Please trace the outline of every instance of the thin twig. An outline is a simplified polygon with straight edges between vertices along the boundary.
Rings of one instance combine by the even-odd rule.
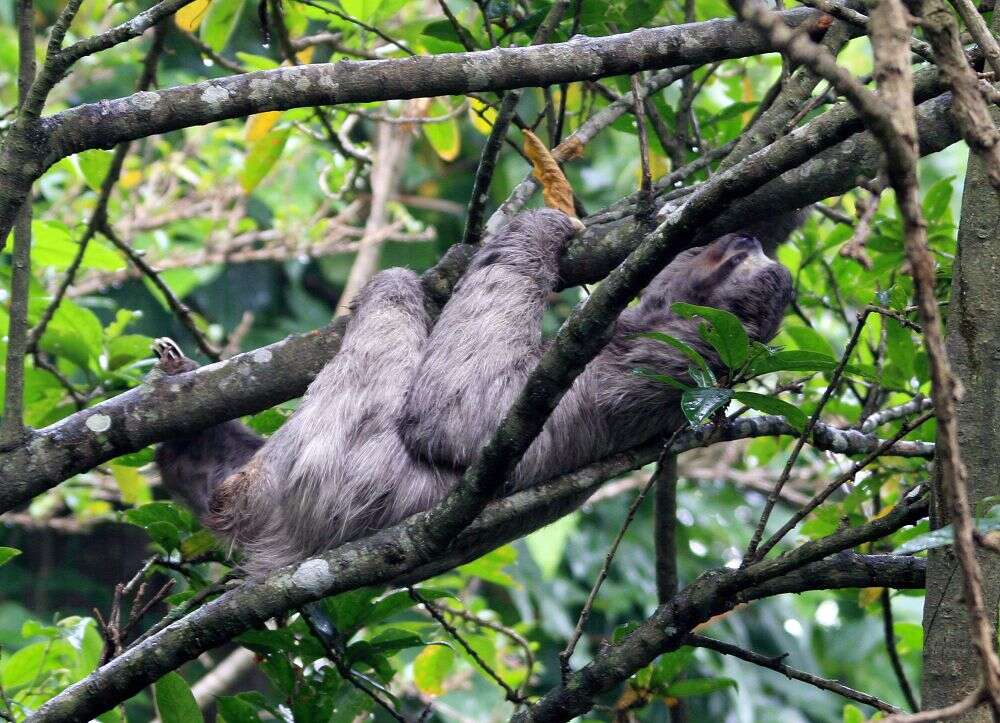
[[[570,660],[592,611],[593,606],[602,585],[608,576],[610,568],[621,542],[646,496],[659,477],[654,472],[636,495],[615,538],[606,554],[604,562],[582,608],[573,631],[564,648],[559,654],[562,681],[565,685],[571,671]],[[674,442],[684,427],[674,431],[663,447],[657,465],[657,471],[663,469],[665,460],[670,454]]]
[[[412,587],[408,587],[407,590],[414,601],[422,605],[425,609],[467,653],[485,673],[499,685],[505,692],[505,697],[509,702],[519,705],[525,702],[524,697],[510,686],[478,653],[464,638],[458,630],[446,620],[439,610],[432,605]]]
[[[358,26],[369,32],[373,33],[388,43],[394,45],[404,52],[411,56],[417,54],[410,47],[401,41],[395,39],[378,28],[328,6],[311,0],[296,0],[296,2],[309,6]]]
[[[839,384],[842,374],[853,351],[861,337],[869,312],[863,311],[859,316],[853,333],[837,366],[833,372],[831,379],[813,413],[796,442],[783,470],[767,500],[744,557],[744,566],[762,556],[758,551],[758,546],[763,536],[771,513],[779,497],[782,488],[788,479],[802,449],[817,423],[824,407]]]
[[[20,443],[27,433],[24,423],[24,401],[25,359],[28,348],[28,314],[31,272],[31,261],[33,197],[30,191],[23,200],[14,225],[14,247],[11,257],[11,280],[5,365],[4,407],[0,419],[0,449]],[[18,117],[24,116],[28,108],[30,90],[36,78],[34,22],[34,0],[16,0],[15,5],[18,45]],[[0,238],[0,248],[6,239]]]
[[[723,641],[697,634],[689,634],[685,641],[686,644],[707,649],[744,660],[758,666],[778,672],[791,679],[807,683],[819,689],[835,693],[845,698],[890,713],[900,712],[898,708],[872,695],[849,687],[839,681],[818,676],[787,665],[783,661],[787,654],[774,657],[766,656]]]
[[[903,425],[897,433],[880,444],[876,449],[854,464],[846,471],[838,476],[818,493],[805,505],[793,514],[789,520],[765,542],[761,544],[757,552],[758,559],[762,558],[800,522],[844,484],[852,479],[865,467],[878,458],[909,433],[933,417],[934,413],[929,410],[911,422]]]
[[[372,689],[362,683],[356,674],[345,661],[343,653],[343,641],[338,631],[334,629],[325,615],[315,611],[315,606],[319,603],[312,603],[299,609],[300,614],[312,633],[322,645],[328,658],[334,665],[342,678],[365,695],[369,697],[393,718],[401,723],[409,723],[394,708]]]
[[[958,717],[974,709],[988,700],[988,696],[984,688],[981,686],[964,698],[951,705],[942,708],[923,711],[916,713],[897,713],[881,719],[878,723],[933,723]]]
[[[201,351],[213,361],[219,360],[219,352],[210,343],[198,328],[190,308],[179,299],[162,279],[157,271],[150,266],[139,253],[133,249],[116,234],[109,224],[105,221],[99,225],[99,232],[121,251],[163,295],[167,304],[181,323],[190,333]]]
[[[901,690],[912,712],[918,711],[920,707],[902,664],[896,642],[890,592],[888,588],[882,588],[880,595],[886,650]]]
[[[474,245],[482,239],[486,204],[489,199],[488,191],[494,174],[500,150],[523,90],[515,89],[507,91],[504,95],[489,135],[483,148],[477,168],[468,206],[467,218],[462,243]],[[561,20],[568,4],[569,0],[557,0],[552,6],[533,37],[532,45],[544,44]]]

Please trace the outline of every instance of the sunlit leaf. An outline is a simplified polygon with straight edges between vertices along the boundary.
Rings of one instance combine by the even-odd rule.
[[[274,126],[282,116],[283,111],[269,111],[250,115],[246,122],[244,138],[249,142],[256,141],[264,137]]]
[[[470,120],[474,128],[484,135],[489,135],[497,116],[497,111],[494,107],[476,99],[469,99],[470,104],[468,112]]]
[[[175,15],[175,23],[182,29],[189,32],[195,32],[198,28],[204,18],[210,4],[211,0],[195,0],[177,11]]]
[[[429,123],[422,123],[421,127],[426,138],[439,157],[448,163],[458,157],[461,149],[461,135],[458,120],[452,117],[444,121]],[[436,98],[427,109],[427,117],[438,117],[446,115],[449,109]]]
[[[454,664],[454,652],[450,647],[442,645],[428,646],[418,654],[413,663],[413,669],[414,683],[420,691],[426,695],[437,696],[444,694],[444,683],[452,669]]]
[[[113,152],[95,149],[78,152],[76,159],[82,174],[88,186],[95,192],[99,192],[112,163]]]
[[[4,546],[0,546],[0,566],[4,565],[16,556],[21,554],[21,551],[16,548]]]
[[[220,52],[224,49],[237,25],[244,5],[244,0],[212,0],[211,4],[206,13],[200,29],[201,40],[216,52]]]
[[[112,464],[110,469],[121,494],[124,502],[131,505],[143,504],[151,501],[149,486],[136,467]]]
[[[240,183],[245,192],[251,193],[278,161],[292,129],[285,129],[268,133],[263,137],[251,143],[248,149],[243,171],[240,175]]]
[[[177,672],[169,672],[154,684],[154,698],[157,712],[162,723],[196,723],[204,720],[203,716],[186,681]]]
[[[553,579],[566,552],[566,543],[572,533],[576,530],[579,520],[579,515],[575,513],[567,515],[527,536],[524,540],[532,557],[538,565],[546,579]]]

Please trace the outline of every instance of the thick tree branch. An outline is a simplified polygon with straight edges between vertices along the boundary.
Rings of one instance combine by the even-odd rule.
[[[445,95],[549,85],[686,64],[697,64],[764,53],[772,50],[760,33],[739,22],[727,19],[630,32],[606,37],[576,39],[571,42],[519,48],[495,48],[488,51],[370,61],[307,65],[244,74],[79,106],[40,120],[31,118],[12,128],[0,152],[0,245],[6,237],[15,214],[32,183],[50,165],[65,156],[90,148],[109,148],[119,142],[264,111],[309,106]],[[167,0],[106,34],[71,46],[61,53],[68,59],[96,51],[136,36],[184,3],[180,0]],[[809,27],[822,15],[813,9],[799,8],[781,14],[792,27]]]
[[[910,504],[903,503],[883,518],[807,543],[778,559],[762,561],[738,570],[712,570],[705,573],[679,593],[619,643],[604,647],[590,664],[572,675],[566,684],[552,690],[533,706],[513,719],[518,723],[567,721],[590,710],[597,696],[612,689],[660,655],[683,645],[687,634],[700,622],[732,609],[738,604],[777,594],[813,589],[814,576],[824,578],[823,589],[867,586],[866,579],[881,578],[885,587],[909,587],[915,574],[923,575],[924,561],[888,555],[860,555],[843,552],[863,542],[878,539],[924,516],[927,511],[926,499]]]
[[[602,480],[643,463],[638,455],[620,454],[582,470],[491,503],[442,555],[430,560],[422,559],[420,534],[430,513],[420,513],[401,524],[276,573],[261,582],[248,581],[146,639],[50,701],[28,720],[53,722],[86,721],[130,697],[168,671],[269,618],[319,598],[362,586],[386,583],[405,585],[429,578],[551,522],[582,503]],[[810,544],[787,556],[790,566],[772,560],[748,570],[708,572],[682,594],[680,612],[688,627],[677,636],[678,646],[689,629],[716,613],[710,601],[724,611],[742,602],[787,592],[879,585],[898,588],[918,588],[923,586],[924,561],[913,557],[851,555],[845,554],[820,562],[813,561],[872,537],[882,536],[926,513],[926,504],[904,505],[880,520]],[[660,451],[653,445],[642,452],[654,456]]]
[[[170,380],[160,393],[146,384],[35,433],[27,444],[0,456],[0,511],[26,501],[68,477],[114,457],[173,436],[188,434],[228,419],[255,412],[301,395],[310,381],[340,346],[339,327],[330,327],[292,338]],[[757,220],[807,204],[854,187],[858,175],[876,171],[881,156],[877,142],[867,134],[858,134],[818,155],[799,168],[787,172],[744,197],[735,199],[687,243],[694,245]],[[561,276],[567,285],[598,280],[622,260],[635,241],[635,223],[623,203],[621,212],[591,217],[588,231],[571,247],[561,265]],[[922,104],[917,110],[922,152],[931,153],[953,143],[959,136],[950,115],[950,94],[944,94]],[[472,250],[459,244],[423,278],[426,291],[433,300],[442,304],[467,262]]]

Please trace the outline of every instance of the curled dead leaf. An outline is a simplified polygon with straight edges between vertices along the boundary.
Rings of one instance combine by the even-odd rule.
[[[531,162],[534,168],[533,174],[543,187],[543,196],[546,206],[561,211],[574,218],[576,217],[572,190],[569,183],[552,154],[541,140],[529,130],[524,130],[524,152]]]

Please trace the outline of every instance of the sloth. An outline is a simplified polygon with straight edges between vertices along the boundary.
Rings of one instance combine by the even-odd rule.
[[[346,327],[341,349],[316,377],[292,417],[264,442],[238,421],[230,421],[191,436],[161,443],[156,456],[166,488],[196,512],[207,526],[243,550],[245,569],[258,576],[396,523],[440,500],[456,483],[494,433],[545,350],[540,324],[548,296],[559,286],[559,256],[582,225],[559,211],[544,209],[521,213],[480,248],[435,324],[428,315],[418,275],[406,269],[390,269],[377,274],[360,293]],[[720,374],[724,369],[715,352],[700,338],[697,319],[683,319],[670,310],[675,301],[726,309],[740,318],[752,340],[767,342],[774,337],[793,292],[790,272],[765,254],[758,239],[746,233],[737,233],[680,253],[618,318],[611,341],[573,383],[515,469],[507,490],[521,489],[673,432],[684,423],[677,390],[634,371],[643,369],[687,379],[689,361],[674,348],[642,335],[654,331],[665,332],[696,348]],[[170,340],[157,340],[158,369],[167,375],[196,368]]]

